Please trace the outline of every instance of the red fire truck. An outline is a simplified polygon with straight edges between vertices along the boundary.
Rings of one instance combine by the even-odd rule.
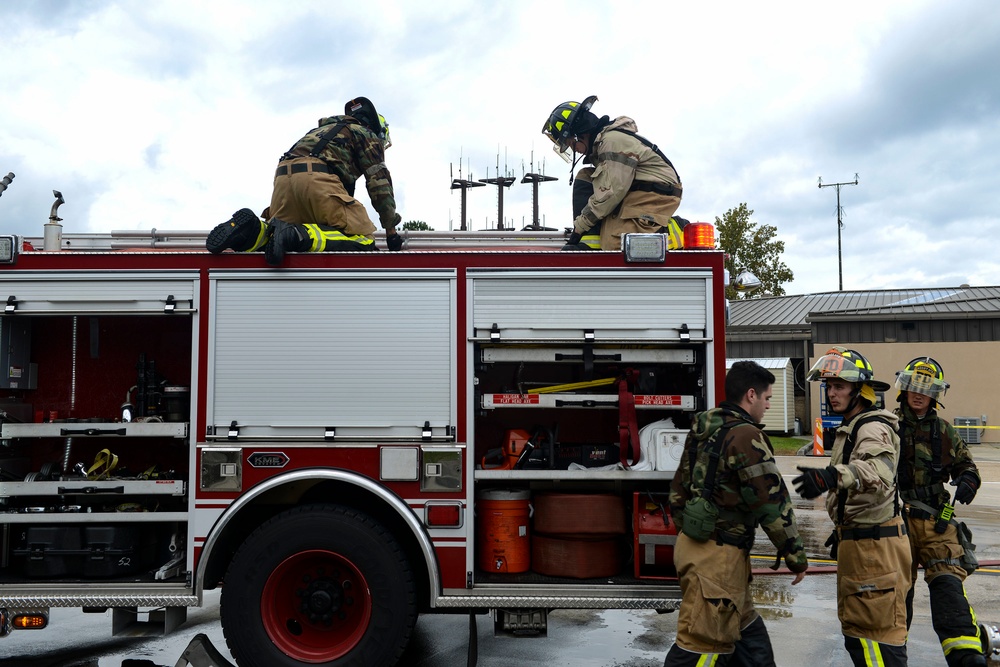
[[[228,646],[241,667],[396,664],[421,613],[491,614],[498,633],[544,634],[549,610],[564,608],[677,609],[680,595],[672,565],[673,526],[665,498],[692,414],[720,401],[725,370],[723,254],[715,249],[711,224],[688,225],[685,251],[666,251],[662,235],[629,235],[621,252],[560,252],[565,235],[549,231],[407,232],[404,252],[291,254],[280,269],[268,267],[260,253],[210,255],[204,248],[204,232],[121,232],[0,238],[0,635],[46,626],[51,607],[111,613],[114,633],[175,630],[209,590],[221,587],[221,618]]]

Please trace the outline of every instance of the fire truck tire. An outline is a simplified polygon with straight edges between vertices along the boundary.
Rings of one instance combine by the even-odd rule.
[[[398,541],[380,524],[365,513],[338,505],[310,505],[286,510],[258,527],[237,550],[225,575],[221,599],[221,620],[228,647],[241,667],[297,667],[321,665],[328,667],[363,667],[396,664],[408,643],[417,618],[414,574]]]

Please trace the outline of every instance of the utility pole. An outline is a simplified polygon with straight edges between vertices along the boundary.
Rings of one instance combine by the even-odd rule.
[[[843,226],[842,221],[842,208],[840,202],[840,194],[841,186],[852,185],[858,185],[858,174],[856,173],[853,181],[828,184],[823,184],[821,176],[818,180],[818,188],[829,187],[835,187],[837,195],[837,221],[838,243],[838,262],[839,284],[839,290],[843,292],[842,255],[841,230]]]

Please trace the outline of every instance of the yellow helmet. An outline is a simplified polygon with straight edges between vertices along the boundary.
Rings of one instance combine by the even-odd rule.
[[[934,359],[930,357],[919,357],[912,360],[900,371],[896,375],[896,387],[901,391],[913,392],[927,396],[936,401],[942,399],[950,385],[944,379],[943,370],[940,364]]]

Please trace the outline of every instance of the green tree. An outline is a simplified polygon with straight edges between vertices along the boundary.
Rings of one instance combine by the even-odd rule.
[[[426,222],[414,220],[403,223],[402,228],[403,230],[412,231],[433,231],[433,227],[429,226]]]
[[[785,242],[775,239],[778,230],[774,226],[757,224],[750,219],[754,211],[748,208],[746,203],[741,203],[738,207],[729,210],[720,218],[716,216],[715,223],[719,236],[718,247],[727,253],[725,265],[733,278],[742,269],[750,270],[761,282],[761,287],[755,292],[741,295],[731,286],[725,287],[728,299],[751,298],[768,295],[777,296],[786,294],[782,284],[793,281],[793,273],[781,259]]]

